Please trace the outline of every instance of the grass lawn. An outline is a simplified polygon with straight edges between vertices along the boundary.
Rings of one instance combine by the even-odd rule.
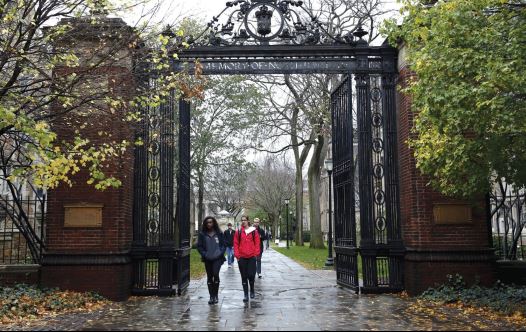
[[[291,244],[290,249],[284,248],[280,248],[274,244],[272,247],[273,249],[286,256],[292,259],[303,266],[308,269],[315,270],[319,270],[324,268],[328,253],[328,249],[313,249],[309,247],[309,243],[305,243],[304,247],[292,245]]]
[[[303,266],[308,269],[315,270],[319,270],[324,268],[326,260],[328,256],[328,249],[313,249],[309,247],[309,243],[305,243],[304,247],[292,245],[291,244],[290,249],[284,248],[280,248],[276,245],[272,243],[272,248],[282,254],[292,259]],[[358,255],[358,270],[360,279],[362,275],[362,266],[361,256]]]
[[[190,279],[199,279],[205,275],[206,273],[205,269],[204,264],[201,260],[201,257],[196,248],[191,250],[190,261]]]

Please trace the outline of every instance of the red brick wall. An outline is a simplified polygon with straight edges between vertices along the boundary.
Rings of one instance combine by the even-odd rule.
[[[42,266],[42,284],[47,287],[57,287],[66,290],[85,292],[89,292],[94,291],[113,301],[121,301],[126,300],[129,296],[131,284],[131,265],[113,265],[103,266],[105,265],[93,266],[88,265],[84,266]]]
[[[113,300],[124,300],[129,296],[131,288],[131,263],[121,257],[128,257],[131,248],[133,225],[132,221],[134,158],[132,145],[123,156],[105,162],[105,174],[116,176],[122,183],[121,187],[98,191],[91,185],[87,184],[88,172],[83,170],[72,177],[73,186],[64,184],[48,193],[48,211],[46,225],[46,251],[44,255],[41,282],[44,287],[56,287],[79,291],[94,291]],[[134,142],[134,133],[132,124],[123,120],[127,109],[121,109],[114,112],[102,109],[85,117],[73,113],[52,124],[60,140],[71,141],[76,129],[80,130],[82,137],[90,139],[91,143],[98,144],[114,141],[119,142],[123,140]],[[103,204],[102,215],[102,226],[98,228],[64,228],[64,205],[79,203]],[[131,68],[116,66],[100,68],[96,74],[98,80],[106,80],[109,90],[115,95],[130,99],[134,93],[134,82]],[[74,70],[66,68],[56,68],[56,75],[67,74]],[[107,132],[112,136],[98,134],[102,131]],[[74,262],[77,257],[86,263]],[[100,255],[104,255],[105,259],[97,259]],[[81,126],[84,122],[88,122],[86,126]]]
[[[49,193],[48,198],[48,209],[46,233],[48,252],[91,252],[97,251],[104,252],[117,252],[129,250],[131,245],[132,229],[133,179],[133,148],[128,148],[124,156],[107,162],[107,174],[115,176],[122,182],[122,186],[101,191],[94,189],[93,185],[87,185],[88,173],[84,170],[72,177],[73,187],[64,184]],[[130,124],[121,120],[125,109],[112,115],[108,111],[90,115],[88,126],[81,130],[81,135],[96,144],[114,140],[118,142],[125,140],[133,143],[133,131]],[[81,202],[92,203],[99,203],[104,205],[102,216],[103,220],[101,228],[64,228],[64,205]],[[130,71],[125,68],[105,68],[108,82],[113,86],[118,86],[119,94],[131,93],[133,80]],[[79,128],[79,123],[85,120],[74,115],[61,123],[53,125],[60,139],[70,140],[73,135],[74,130]],[[112,138],[99,136],[100,131],[111,132]]]
[[[447,275],[454,275],[458,274],[463,277],[467,284],[473,284],[477,282],[484,286],[491,286],[495,281],[495,274],[493,269],[487,262],[468,262],[464,261],[460,262],[449,261],[437,262],[433,261],[427,262],[414,262],[406,261],[404,269],[405,286],[408,293],[413,296],[420,294],[429,288],[444,284],[447,280]]]
[[[399,154],[400,170],[400,203],[403,240],[408,252],[405,264],[405,285],[409,293],[416,294],[435,284],[445,282],[447,274],[459,273],[471,281],[475,280],[477,276],[486,284],[490,283],[494,280],[492,264],[492,256],[489,250],[489,236],[484,203],[481,199],[468,203],[473,205],[473,222],[460,225],[438,225],[434,223],[433,212],[433,205],[437,203],[449,203],[457,201],[443,196],[428,185],[429,178],[422,175],[416,167],[413,151],[407,144],[409,138],[415,137],[412,131],[415,115],[411,109],[411,98],[399,92],[398,97]],[[405,67],[400,69],[399,87],[406,87],[413,74]],[[435,253],[440,252],[439,258]]]

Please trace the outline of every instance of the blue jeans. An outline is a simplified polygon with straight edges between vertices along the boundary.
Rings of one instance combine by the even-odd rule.
[[[261,266],[262,252],[260,255],[256,257],[256,270],[258,275],[261,274]]]
[[[227,258],[228,264],[231,265],[234,263],[234,248],[232,247],[228,247],[226,248]]]

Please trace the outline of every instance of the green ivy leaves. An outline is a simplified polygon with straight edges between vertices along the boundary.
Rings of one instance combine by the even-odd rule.
[[[494,178],[503,178],[520,186],[526,185],[526,123],[526,33],[526,8],[507,5],[509,1],[493,0],[466,0],[438,1],[434,6],[426,6],[415,0],[404,0],[402,11],[406,16],[403,24],[398,27],[393,20],[383,26],[392,43],[403,41],[408,48],[408,63],[417,76],[403,91],[411,96],[416,114],[414,128],[415,138],[408,142],[414,150],[418,168],[425,174],[430,176],[432,185],[443,193],[451,196],[470,197],[487,192]]]

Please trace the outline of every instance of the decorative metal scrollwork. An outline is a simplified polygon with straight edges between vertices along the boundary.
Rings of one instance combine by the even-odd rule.
[[[150,220],[148,224],[148,231],[153,234],[157,233],[159,228],[159,224],[157,220]]]
[[[304,7],[303,1],[283,0],[238,0],[227,2],[225,9],[208,23],[206,30],[194,39],[190,39],[188,43],[203,46],[253,45],[284,44],[306,45],[329,44],[345,44],[366,43],[362,38],[368,33],[362,29],[360,24],[355,30],[344,34],[332,35],[324,26],[314,14]]]
[[[160,172],[158,167],[151,167],[149,171],[149,176],[150,180],[155,181],[157,181],[158,180],[160,176]]]
[[[371,88],[370,92],[371,112],[372,152],[373,166],[372,170],[374,195],[374,209],[373,209],[375,224],[375,239],[376,243],[383,244],[387,243],[387,235],[386,228],[387,224],[386,213],[386,197],[385,168],[384,162],[385,150],[385,145],[382,138],[384,133],[384,117],[382,105],[382,93],[379,76],[370,76],[370,84]]]
[[[374,152],[376,153],[380,153],[383,151],[384,147],[383,141],[381,138],[377,138],[377,137],[373,139],[372,146]]]
[[[376,219],[376,225],[375,225],[378,230],[382,232],[385,231],[386,227],[386,219],[384,217],[380,217]]]

